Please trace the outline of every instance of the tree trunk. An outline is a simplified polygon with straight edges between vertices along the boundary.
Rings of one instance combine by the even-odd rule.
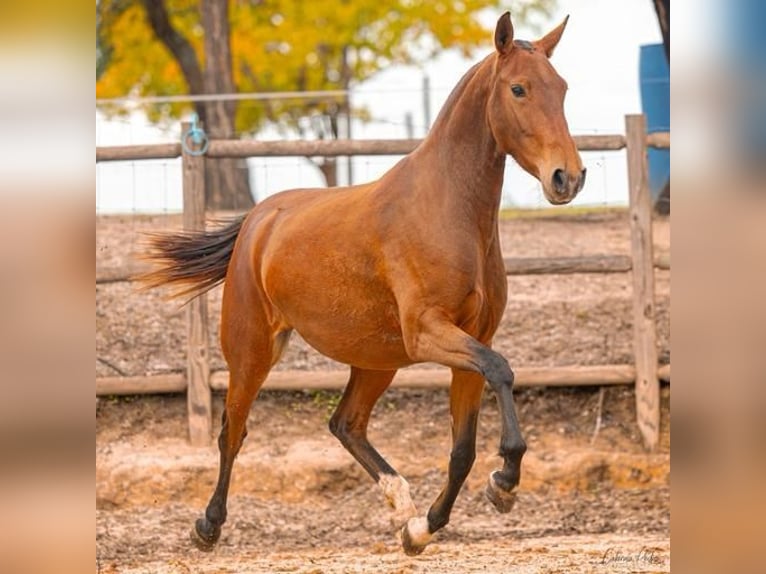
[[[163,0],[142,0],[150,26],[157,37],[168,49],[179,63],[191,94],[233,93],[235,89],[232,77],[232,62],[230,44],[228,0],[206,0],[202,2],[202,22],[205,33],[204,49],[206,65],[203,72],[192,45],[186,38],[172,26],[166,4]],[[249,184],[249,172],[245,159],[207,159],[205,190],[207,208],[215,210],[246,210],[254,204]],[[231,139],[235,137],[235,124],[236,104],[232,102],[207,102],[194,105],[197,113],[211,139]]]
[[[340,112],[340,108],[336,108],[329,110],[316,121],[312,125],[319,140],[330,139],[338,140],[339,136],[339,125],[338,121]],[[325,157],[316,159],[308,158],[319,170],[323,176],[327,187],[334,187],[338,186],[338,162],[336,157]],[[303,131],[299,130],[301,137],[305,137]]]
[[[322,174],[328,187],[334,187],[338,185],[337,174],[337,162],[335,158],[325,158],[321,161],[314,161],[315,164]]]
[[[185,37],[172,26],[167,8],[162,0],[142,0],[149,24],[155,35],[168,49],[179,64],[191,94],[201,94],[204,88],[202,72],[193,47]]]
[[[204,91],[208,94],[234,93],[235,89],[232,74],[232,61],[230,43],[229,10],[228,0],[206,0],[201,3],[202,9],[202,22],[205,33],[204,47],[205,55],[205,67],[203,75]],[[246,159],[216,159],[206,158],[206,174],[205,191],[207,207],[214,210],[248,210],[254,203],[249,184],[249,171]],[[234,139],[236,135],[235,123],[236,105],[234,101],[215,101],[202,104],[205,129],[211,139]]]
[[[664,49],[667,61],[670,62],[670,0],[653,0],[658,21],[663,38]],[[670,182],[668,181],[655,203],[655,212],[661,215],[670,215]]]
[[[670,61],[670,0],[653,0],[654,5],[663,38],[663,42],[667,60]]]

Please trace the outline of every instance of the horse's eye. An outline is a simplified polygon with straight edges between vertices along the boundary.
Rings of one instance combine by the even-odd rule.
[[[518,98],[524,97],[526,94],[525,90],[522,85],[517,84],[515,84],[511,86],[511,90],[514,96]]]

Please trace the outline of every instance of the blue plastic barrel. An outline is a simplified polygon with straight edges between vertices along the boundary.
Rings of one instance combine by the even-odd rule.
[[[669,67],[665,54],[663,44],[656,44],[644,45],[640,47],[640,88],[642,111],[647,117],[647,133],[670,131],[670,80]],[[649,148],[648,153],[649,185],[653,202],[656,201],[664,187],[668,184],[670,176],[670,150]]]
[[[740,89],[736,90],[731,111],[726,114],[733,116],[737,148],[736,152],[743,160],[751,162],[754,167],[763,168],[763,159],[766,155],[766,57],[766,37],[763,30],[763,24],[766,20],[766,3],[761,0],[742,0],[731,3],[731,9],[725,10],[725,43],[722,47],[727,59],[727,77],[733,75]]]

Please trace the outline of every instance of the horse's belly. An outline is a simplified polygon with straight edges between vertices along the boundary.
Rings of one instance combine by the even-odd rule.
[[[395,306],[382,304],[373,300],[358,301],[354,304],[336,306],[324,304],[320,295],[318,304],[296,315],[288,311],[285,315],[289,323],[311,346],[324,355],[339,362],[369,369],[390,369],[399,368],[411,363],[407,355]]]
[[[403,341],[397,306],[392,294],[376,281],[349,281],[347,275],[345,281],[332,280],[318,281],[316,277],[304,277],[283,283],[291,286],[290,290],[274,289],[271,300],[287,324],[296,331],[313,347],[324,355],[339,362],[369,369],[389,369],[402,367],[410,363]]]
[[[338,362],[363,368],[380,370],[397,369],[411,364],[403,343],[401,333],[373,332],[362,334],[357,331],[355,335],[352,331],[345,333],[329,333],[326,327],[320,330],[301,328],[295,328],[309,344],[322,354]]]

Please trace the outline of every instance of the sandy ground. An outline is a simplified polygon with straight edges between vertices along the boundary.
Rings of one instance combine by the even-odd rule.
[[[250,433],[235,468],[227,523],[217,550],[207,555],[190,547],[187,531],[204,508],[216,478],[217,453],[214,447],[195,449],[184,441],[184,398],[175,396],[100,400],[97,416],[97,554],[101,571],[156,573],[187,572],[522,572],[665,571],[669,566],[669,387],[663,388],[662,444],[656,454],[643,453],[635,429],[632,391],[626,388],[607,388],[602,411],[603,426],[592,445],[599,393],[594,389],[527,389],[517,393],[517,407],[529,448],[523,464],[519,500],[510,515],[499,515],[482,495],[486,477],[501,462],[495,454],[501,426],[493,398],[487,393],[480,423],[477,462],[455,506],[451,522],[418,559],[404,556],[387,507],[377,487],[325,429],[338,393],[264,393],[254,405],[249,422]],[[450,444],[447,391],[391,390],[376,408],[370,430],[371,440],[411,484],[416,505],[424,513],[444,483]],[[220,413],[223,397],[216,397],[216,416]]]
[[[477,462],[458,499],[449,524],[418,558],[404,556],[386,505],[376,486],[326,430],[338,392],[264,392],[251,410],[248,437],[234,471],[228,521],[216,551],[205,555],[188,544],[188,532],[212,492],[217,470],[216,448],[190,448],[185,439],[185,398],[181,396],[102,398],[96,404],[96,571],[148,573],[291,572],[319,573],[374,572],[666,572],[670,567],[669,516],[670,387],[663,386],[661,444],[656,453],[644,453],[635,423],[634,395],[629,387],[606,388],[601,411],[597,388],[524,389],[517,392],[517,409],[529,450],[523,462],[519,499],[511,514],[501,515],[482,497],[487,474],[501,463],[496,453],[500,425],[493,397],[487,391],[479,429]],[[632,361],[629,275],[509,277],[510,302],[495,345],[515,365],[608,364]],[[183,368],[183,317],[175,303],[163,302],[158,294],[136,293],[129,284],[97,285],[97,376],[175,371]],[[370,427],[371,441],[410,482],[417,508],[424,513],[445,483],[450,444],[447,391],[390,390],[376,407]],[[513,219],[501,224],[506,256],[529,256],[628,253],[629,245],[627,218],[623,211],[575,218]],[[138,247],[137,231],[175,221],[124,217],[98,219],[97,254],[99,265],[121,263]],[[669,273],[656,273],[660,358],[669,360]],[[280,369],[338,368],[297,340]],[[669,247],[669,221],[660,219],[654,227],[658,251]],[[219,420],[223,397],[214,397],[215,421]],[[220,294],[213,293],[211,314],[215,315]],[[602,425],[594,441],[593,433],[600,412]]]

